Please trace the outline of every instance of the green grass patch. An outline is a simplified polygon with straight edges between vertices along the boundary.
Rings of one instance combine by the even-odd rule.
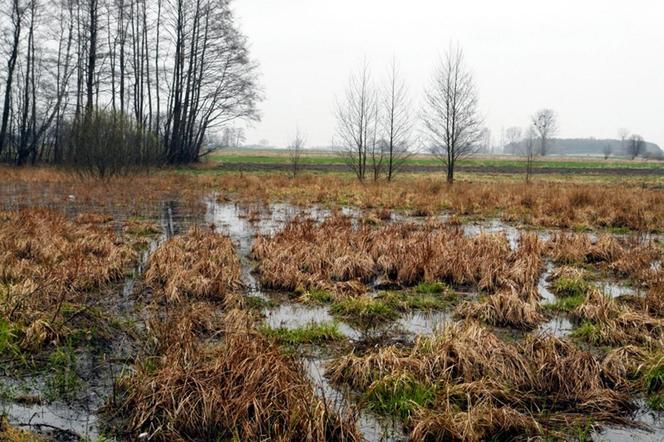
[[[59,399],[69,400],[75,398],[83,385],[82,381],[76,372],[77,366],[77,359],[73,346],[69,345],[57,348],[49,357],[48,362],[49,376],[46,383],[45,396],[47,400],[52,401]]]
[[[654,411],[659,412],[664,412],[664,393],[651,394],[646,400],[646,403],[649,408]]]
[[[248,309],[256,310],[260,311],[274,306],[274,303],[271,301],[258,296],[247,296],[243,298],[245,305]]]
[[[306,344],[322,344],[328,342],[341,341],[346,337],[340,332],[337,323],[312,323],[305,326],[291,329],[283,327],[278,328],[274,328],[267,326],[262,326],[260,329],[263,334],[275,340],[283,345],[294,346]]]
[[[584,322],[578,327],[571,332],[571,337],[583,340],[592,344],[598,344],[601,340],[601,330],[599,326],[590,322]]]
[[[559,312],[570,312],[575,309],[583,303],[585,299],[586,295],[582,295],[574,296],[569,296],[557,299],[551,303],[544,304],[544,308],[550,311]]]
[[[664,391],[664,355],[659,360],[652,365],[648,369],[644,374],[643,379],[646,392],[650,394],[654,393],[658,393]]]
[[[419,294],[438,294],[443,293],[449,290],[448,286],[440,282],[422,282],[418,284],[415,288],[415,292]]]
[[[405,312],[413,310],[421,310],[425,311],[438,310],[442,310],[448,308],[452,299],[450,297],[432,293],[421,294],[403,291],[397,292],[382,292],[377,298],[385,303],[393,309],[399,312]]]
[[[360,297],[356,298],[349,298],[333,303],[330,310],[332,314],[350,323],[364,327],[373,327],[385,324],[395,320],[399,317],[399,313],[392,304],[380,299],[374,299],[366,297]]]
[[[556,295],[562,297],[574,297],[585,296],[592,285],[582,278],[576,277],[567,277],[563,276],[556,279],[551,286],[551,291]]]
[[[313,289],[306,292],[303,296],[304,300],[318,304],[330,304],[333,300],[333,295],[329,292],[325,290],[321,289]]]
[[[420,407],[426,407],[434,404],[435,396],[435,387],[426,385],[406,374],[401,375],[388,376],[373,383],[365,395],[364,400],[366,401],[368,408],[380,414],[405,418],[409,417],[413,411]]]

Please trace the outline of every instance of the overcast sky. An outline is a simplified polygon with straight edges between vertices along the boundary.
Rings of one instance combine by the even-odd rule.
[[[393,55],[400,65],[414,102],[418,104],[434,67],[452,40],[461,43],[479,91],[480,108],[496,142],[500,141],[501,128],[528,125],[530,114],[543,107],[553,108],[559,116],[560,137],[616,138],[618,128],[625,127],[664,147],[664,0],[560,0],[547,2],[528,0],[408,0],[236,0],[234,6],[240,27],[249,39],[253,56],[259,63],[265,99],[261,106],[263,120],[247,130],[247,143],[256,143],[265,138],[273,145],[285,146],[292,137],[297,124],[306,135],[309,146],[329,145],[335,133],[334,109],[337,97],[342,96],[350,74],[366,57],[377,80],[384,79]]]

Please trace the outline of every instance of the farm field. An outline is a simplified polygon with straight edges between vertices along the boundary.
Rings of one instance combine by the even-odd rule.
[[[647,174],[654,173],[664,173],[664,162],[653,160],[631,160],[624,158],[610,158],[606,160],[596,157],[552,157],[537,157],[532,165],[536,169],[559,171],[563,170],[578,171],[592,171],[597,172],[603,169],[613,171],[642,171]],[[289,164],[288,151],[275,149],[236,149],[214,152],[209,155],[209,161],[221,163],[221,165],[229,168],[243,166],[247,168],[253,166],[287,167]],[[496,155],[498,156],[480,156],[458,160],[458,166],[462,171],[464,168],[476,171],[483,169],[491,169],[504,170],[509,174],[525,168],[525,160],[521,157]],[[332,171],[334,166],[344,166],[344,158],[330,151],[304,151],[300,160],[303,167],[329,167]],[[416,154],[404,161],[404,168],[415,171],[432,171],[431,169],[441,168],[440,161],[428,154]]]
[[[539,176],[526,185],[521,174],[466,173],[451,187],[435,174],[403,174],[392,183],[360,184],[346,173],[304,174],[294,179],[274,171],[250,173],[219,170],[215,161],[230,162],[230,154],[198,167],[92,181],[52,169],[0,169],[0,439],[15,440],[471,440],[661,440],[664,436],[664,198],[658,176],[605,173]]]

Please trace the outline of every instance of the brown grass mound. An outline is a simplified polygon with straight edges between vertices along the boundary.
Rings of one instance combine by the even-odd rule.
[[[354,226],[349,218],[334,216],[319,224],[311,220],[297,219],[276,235],[259,237],[255,242],[252,254],[259,262],[257,269],[260,280],[264,287],[290,291],[322,288],[337,292],[352,282],[361,292],[367,290],[366,284],[377,277],[404,286],[411,286],[423,281],[444,281],[457,286],[473,286],[480,290],[492,292],[505,287],[513,287],[529,298],[535,297],[538,277],[541,270],[541,254],[543,247],[536,235],[523,235],[518,250],[512,251],[505,235],[484,233],[469,237],[458,227],[435,223],[418,224],[412,223],[397,223],[377,228],[364,225]]]
[[[187,234],[174,237],[159,247],[152,256],[145,274],[145,283],[153,289],[158,297],[170,303],[177,302],[190,298],[223,301],[226,295],[242,287],[241,268],[231,240],[224,236],[197,228],[192,228]]]
[[[414,441],[464,441],[477,442],[487,440],[527,440],[542,433],[542,429],[538,422],[532,417],[524,414],[508,406],[497,405],[487,401],[472,405],[467,411],[454,411],[451,407],[441,411],[422,410],[413,418],[414,426],[409,438]]]
[[[484,328],[472,323],[458,323],[449,326],[439,334],[429,338],[420,338],[412,349],[380,351],[360,357],[347,356],[332,363],[332,382],[348,385],[362,391],[384,378],[398,374],[411,377],[436,392],[436,404],[417,407],[412,419],[405,424],[412,430],[411,438],[415,440],[479,440],[538,436],[544,434],[565,434],[575,422],[581,424],[589,419],[598,423],[633,424],[628,420],[633,407],[620,383],[627,382],[616,368],[608,375],[608,367],[592,354],[579,348],[570,341],[547,334],[531,334],[521,343],[505,343]]]
[[[124,279],[125,272],[136,259],[136,255],[130,246],[116,236],[111,226],[98,224],[94,215],[84,223],[71,222],[55,211],[43,209],[31,209],[0,214],[0,316],[7,319],[20,329],[18,334],[22,337],[22,346],[36,348],[49,341],[57,341],[68,333],[71,318],[65,317],[65,312],[80,310],[77,316],[86,309],[82,307],[101,300],[100,291]]]
[[[222,343],[206,349],[197,345],[189,346],[186,351],[170,351],[160,358],[156,367],[139,365],[136,372],[122,383],[126,396],[119,410],[128,419],[127,430],[134,436],[147,431],[150,440],[284,440],[297,441],[360,440],[353,418],[349,416],[341,417],[316,395],[299,362],[295,359],[283,356],[278,348],[250,328],[247,315],[231,311],[223,322],[224,333]]]
[[[539,304],[531,302],[524,301],[513,291],[505,291],[494,295],[489,296],[485,301],[477,302],[465,301],[457,307],[455,313],[458,317],[474,319],[494,326],[505,327],[511,327],[524,330],[531,330],[535,328],[546,319],[540,310]]]
[[[591,290],[582,304],[572,312],[572,317],[579,321],[586,321],[586,327],[581,329],[585,332],[580,336],[597,345],[609,345],[616,346],[632,344],[645,346],[651,348],[664,348],[664,319],[653,317],[645,310],[636,310],[626,305],[619,304],[616,300],[609,297],[596,290]]]

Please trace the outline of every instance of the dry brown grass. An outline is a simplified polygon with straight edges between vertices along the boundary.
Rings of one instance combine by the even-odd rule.
[[[490,325],[502,327],[511,327],[524,330],[531,330],[535,328],[546,319],[540,310],[539,304],[534,302],[523,301],[514,290],[505,291],[489,296],[486,300],[478,302],[465,301],[457,307],[455,314],[460,317],[464,318],[477,320]]]
[[[242,287],[240,265],[233,244],[228,237],[198,228],[192,228],[187,234],[174,237],[160,246],[150,259],[145,275],[145,282],[154,292],[156,296],[170,303],[180,302],[184,299],[203,299],[221,301],[228,295]]]
[[[583,304],[578,307],[572,312],[572,316],[579,321],[585,321],[582,337],[594,344],[615,346],[632,344],[652,348],[664,348],[664,320],[649,315],[647,311],[634,309],[630,306],[621,304],[617,301],[603,294],[597,290],[590,290]]]
[[[122,381],[121,387],[125,393],[119,412],[127,419],[126,429],[132,437],[147,431],[150,440],[272,440],[295,441],[360,440],[353,417],[339,414],[316,395],[299,362],[292,357],[284,356],[277,347],[253,329],[252,319],[242,312],[236,310],[227,312],[219,326],[222,337],[220,343],[204,346],[196,337],[196,323],[183,316],[174,325],[177,332],[154,336],[159,340],[170,342],[167,352],[162,354],[155,363],[138,365],[135,373]]]
[[[333,362],[330,374],[332,382],[346,384],[357,390],[365,391],[385,377],[397,374],[408,375],[436,390],[436,402],[434,406],[419,407],[407,425],[412,430],[411,438],[415,440],[484,440],[498,438],[521,438],[555,434],[562,435],[575,425],[585,422],[630,424],[629,416],[634,407],[622,388],[616,388],[620,382],[625,382],[619,369],[614,368],[607,374],[600,358],[580,349],[570,341],[546,334],[529,334],[523,342],[505,343],[484,328],[472,323],[450,325],[438,335],[428,338],[420,338],[413,348],[405,350],[392,349],[382,350],[362,356],[348,355]]]
[[[263,287],[290,291],[320,288],[342,293],[367,290],[366,284],[378,277],[403,286],[413,286],[420,282],[442,281],[455,286],[470,286],[475,289],[490,292],[503,288],[513,288],[528,299],[538,297],[536,287],[542,264],[541,255],[543,248],[536,235],[524,235],[517,250],[512,251],[504,234],[484,234],[468,237],[458,227],[437,223],[400,223],[374,228],[364,225],[354,226],[349,218],[334,216],[319,224],[310,219],[296,219],[275,235],[258,237],[251,253],[258,262],[257,270]]]
[[[68,334],[69,324],[63,313],[63,306],[67,305],[69,310],[80,309],[78,316],[84,316],[86,305],[99,301],[104,289],[124,279],[125,272],[136,259],[136,254],[126,242],[116,236],[111,226],[105,224],[105,220],[94,216],[83,217],[76,222],[71,222],[57,212],[45,209],[34,209],[0,214],[0,301],[0,310],[3,316],[19,327],[23,347],[37,348],[49,341],[56,341]]]

